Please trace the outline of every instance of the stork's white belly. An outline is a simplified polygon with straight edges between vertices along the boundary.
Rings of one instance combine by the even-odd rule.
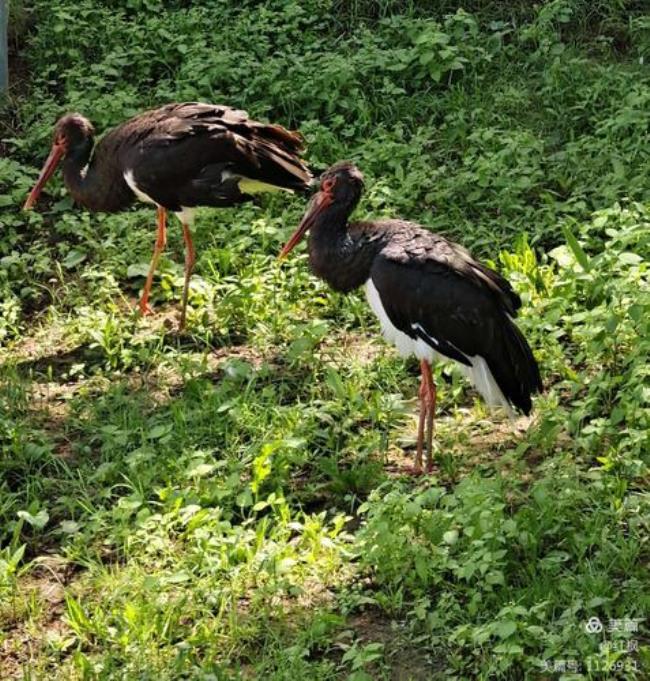
[[[420,360],[424,359],[431,364],[440,359],[454,362],[477,389],[490,407],[504,407],[510,416],[514,415],[512,408],[503,394],[487,364],[486,360],[480,355],[466,355],[472,366],[468,366],[440,354],[432,346],[438,345],[438,340],[429,335],[419,323],[412,324],[413,330],[418,329],[427,335],[431,342],[431,345],[421,338],[412,338],[394,326],[384,308],[380,295],[370,277],[366,283],[366,294],[370,307],[378,318],[384,338],[395,345],[400,355],[405,357],[413,354]]]
[[[423,340],[419,338],[413,338],[394,326],[384,308],[379,294],[371,278],[366,281],[366,293],[367,299],[371,308],[379,320],[382,334],[387,341],[393,343],[401,356],[405,357],[414,354],[419,360],[424,359],[431,363],[441,357],[432,347]]]

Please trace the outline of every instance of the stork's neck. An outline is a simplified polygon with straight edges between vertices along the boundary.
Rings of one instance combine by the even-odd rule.
[[[94,145],[93,137],[87,137],[79,144],[72,147],[67,151],[63,166],[64,181],[75,201],[92,211],[101,211],[112,212],[124,209],[131,203],[133,196],[118,169],[107,155],[95,155],[91,158]]]
[[[362,285],[368,280],[373,261],[383,244],[382,234],[369,229],[364,229],[365,225],[349,223],[348,218],[355,206],[332,205],[322,211],[310,230],[309,247],[310,264],[315,274],[325,280],[334,289],[343,292],[348,292]]]

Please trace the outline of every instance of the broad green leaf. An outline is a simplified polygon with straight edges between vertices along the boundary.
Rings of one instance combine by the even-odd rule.
[[[49,520],[49,513],[43,509],[34,515],[26,511],[18,511],[17,515],[34,528],[39,529],[43,529]]]
[[[145,277],[147,276],[149,269],[149,263],[137,263],[130,265],[127,269],[127,273],[126,275],[128,278]]]
[[[591,267],[589,259],[570,229],[567,225],[563,225],[562,230],[567,242],[580,266],[586,271],[590,271]]]
[[[447,545],[452,545],[456,543],[459,535],[458,530],[452,529],[453,530],[446,531],[443,535],[443,540]]]
[[[619,254],[618,259],[621,263],[629,265],[636,265],[643,262],[643,258],[639,255],[633,252],[624,252]]]
[[[154,440],[159,439],[171,432],[172,426],[168,424],[160,424],[155,426],[147,433],[147,437]]]
[[[517,627],[516,622],[512,620],[505,620],[499,623],[498,623],[495,630],[498,636],[502,639],[508,638],[510,636],[516,631]]]
[[[87,258],[87,254],[78,250],[74,250],[69,251],[67,255],[62,262],[62,265],[68,269],[73,268],[82,262]]]

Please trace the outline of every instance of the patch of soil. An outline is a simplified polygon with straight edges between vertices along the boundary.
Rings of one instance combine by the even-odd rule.
[[[333,334],[325,339],[320,347],[327,351],[328,357],[328,361],[336,365],[344,364],[351,358],[355,360],[362,365],[370,365],[381,353],[386,351],[386,346],[382,346],[381,341],[377,341],[375,336],[369,336],[346,331]]]
[[[431,681],[435,672],[440,670],[440,661],[435,661],[428,649],[413,644],[410,634],[397,622],[389,619],[386,614],[375,608],[369,608],[350,618],[347,625],[356,635],[357,640],[362,646],[371,643],[382,643],[384,647],[384,659],[390,670],[390,681]]]
[[[39,328],[30,336],[21,336],[19,340],[7,348],[0,349],[0,361],[10,360],[19,366],[23,365],[27,368],[30,362],[37,362],[48,355],[60,356],[74,350],[65,339],[65,330],[61,327],[49,326]]]
[[[95,361],[87,347],[80,346],[62,351],[49,349],[52,354],[43,357],[43,347],[33,338],[27,338],[22,342],[17,354],[24,359],[16,365],[19,371],[27,376],[39,375],[50,380],[34,381],[29,385],[28,411],[44,430],[48,431],[57,442],[55,453],[60,457],[66,459],[73,457],[73,444],[66,435],[66,422],[70,415],[70,404],[74,398],[81,397],[90,399],[106,392],[113,383],[109,375],[97,375],[86,377],[82,375],[71,377],[69,373],[74,364]],[[167,365],[159,365],[146,372],[133,371],[120,376],[119,380],[126,383],[132,391],[146,391],[147,405],[162,406],[183,390],[185,378],[180,372]],[[247,362],[257,371],[267,359],[272,359],[256,349],[246,346],[236,346],[216,349],[197,361],[197,376],[220,380],[223,375],[223,363],[228,360],[236,359]],[[165,325],[174,312],[169,310],[156,316],[155,325]],[[147,328],[143,328],[142,335],[147,335]]]
[[[55,641],[60,642],[72,636],[72,631],[63,619],[65,598],[64,589],[76,572],[75,568],[61,557],[56,555],[39,557],[29,575],[22,579],[18,600],[25,602],[35,602],[40,610],[39,616],[31,618],[27,612],[12,613],[9,605],[0,609],[0,668],[3,674],[1,679],[22,679],[33,658],[37,656],[38,650]]]
[[[105,356],[103,350],[97,347],[91,348],[83,344],[70,350],[36,358],[24,360],[18,363],[16,367],[21,374],[28,374],[46,375],[56,380],[67,380],[70,376],[70,371],[74,365],[83,364],[93,365],[102,362]]]

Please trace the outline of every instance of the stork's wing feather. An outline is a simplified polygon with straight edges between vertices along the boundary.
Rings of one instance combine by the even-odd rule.
[[[469,357],[485,353],[493,345],[494,326],[506,316],[499,308],[489,290],[483,289],[445,264],[434,260],[418,263],[414,262],[404,263],[383,253],[376,258],[371,271],[371,278],[380,296],[383,307],[394,326],[413,338],[421,337],[430,344],[432,348],[467,365]],[[452,348],[453,352],[445,351],[445,347]]]
[[[414,223],[393,220],[378,224],[391,226],[391,238],[382,252],[385,257],[397,263],[403,262],[436,269],[441,272],[448,271],[474,284],[479,291],[491,292],[508,314],[514,317],[521,305],[521,300],[508,281],[496,272],[474,259],[468,250],[438,234],[433,233]]]
[[[228,170],[230,174],[286,189],[304,191],[310,186],[312,175],[300,156],[304,148],[302,136],[278,125],[262,123],[249,118],[247,112],[224,106],[192,102],[167,105],[132,118],[108,134],[99,144],[96,152],[116,159],[122,169],[133,171],[138,187],[164,205],[164,197],[155,195],[165,186],[174,187],[177,193],[191,194],[199,186],[205,190],[208,185],[204,181],[206,177],[213,178],[209,186],[214,186],[223,170]],[[200,194],[193,203],[210,202],[206,196]],[[191,185],[198,179],[198,186]]]
[[[471,365],[473,356],[484,357],[505,398],[528,414],[531,406],[530,395],[542,389],[537,364],[525,339],[510,317],[521,302],[507,282],[497,274],[471,258],[468,252],[443,238],[429,233],[419,239],[411,233],[409,240],[392,239],[374,261],[371,276],[385,311],[393,325],[412,338],[420,338],[437,352],[466,365]]]

